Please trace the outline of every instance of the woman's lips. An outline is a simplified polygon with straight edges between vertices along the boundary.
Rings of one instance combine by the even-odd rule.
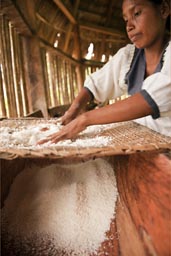
[[[136,42],[140,37],[140,34],[136,34],[129,36],[129,37],[132,42]]]

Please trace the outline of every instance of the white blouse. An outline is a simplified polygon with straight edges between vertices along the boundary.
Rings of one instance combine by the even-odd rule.
[[[99,70],[89,76],[85,81],[84,86],[88,88],[92,93],[95,99],[100,102],[104,102],[107,100],[114,99],[123,95],[128,94],[128,87],[125,80],[125,76],[130,69],[131,63],[133,59],[135,49],[135,45],[129,44],[127,46],[122,48],[116,53],[112,59]],[[161,71],[153,74],[147,77],[144,81],[141,89],[146,91],[156,103],[159,109],[160,113],[160,117],[157,119],[153,119],[153,117],[149,116],[134,120],[135,121],[152,129],[164,135],[171,136],[171,40],[168,45],[164,54],[163,61],[163,65]]]

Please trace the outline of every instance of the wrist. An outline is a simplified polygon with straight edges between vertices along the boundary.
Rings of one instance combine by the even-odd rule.
[[[88,118],[87,113],[86,111],[85,113],[83,113],[79,116],[82,127],[83,125],[86,129],[87,126],[89,126]]]
[[[82,115],[81,113],[82,122],[83,122],[85,127],[89,126],[90,125],[91,125],[89,117],[89,111],[86,112],[85,111]]]
[[[78,110],[80,107],[80,103],[78,102],[73,102],[70,108],[70,109],[74,110]]]

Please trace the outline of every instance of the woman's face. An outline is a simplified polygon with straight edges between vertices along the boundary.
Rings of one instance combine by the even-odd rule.
[[[134,43],[137,48],[147,48],[152,46],[153,45],[164,36],[165,26],[165,20],[166,20],[163,16],[161,6],[154,5],[154,4],[147,0],[124,0],[122,5],[123,17],[125,21],[126,25],[126,28],[128,36],[132,43]]]

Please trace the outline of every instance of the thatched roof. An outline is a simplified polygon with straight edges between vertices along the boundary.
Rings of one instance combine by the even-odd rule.
[[[112,55],[121,47],[126,43],[127,39],[122,18],[121,5],[121,1],[113,0],[55,0],[1,0],[1,12],[5,13],[18,27],[20,33],[28,33],[29,30],[42,40],[72,56],[73,56],[79,59],[84,59],[86,53],[91,42],[94,44],[94,60],[100,61],[102,54],[106,54],[107,58]],[[25,26],[24,28],[23,22],[19,22],[20,19],[24,20]]]

